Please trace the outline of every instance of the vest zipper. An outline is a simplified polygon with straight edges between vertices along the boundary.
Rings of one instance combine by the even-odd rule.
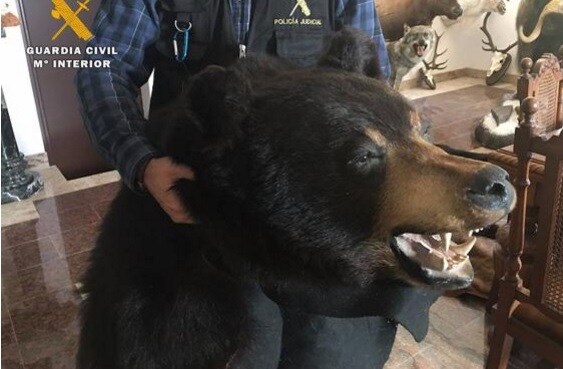
[[[246,34],[241,34],[241,28],[244,23],[245,25],[245,16],[247,9],[247,7],[250,5],[246,2],[250,0],[236,0],[238,3],[238,8],[239,12],[238,16],[239,32],[238,36],[239,46],[239,58],[246,58],[246,46],[244,43],[247,38],[248,29],[244,30]]]

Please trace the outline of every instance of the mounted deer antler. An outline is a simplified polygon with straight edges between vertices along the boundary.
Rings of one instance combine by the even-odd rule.
[[[442,52],[438,52],[439,42],[442,37],[443,37],[444,33],[440,35],[436,34],[436,41],[432,60],[429,62],[423,61],[425,67],[427,71],[432,70],[442,70],[446,68],[446,63],[447,65],[448,60],[444,61],[445,62],[436,62],[437,58],[438,58],[444,55],[448,50],[448,49],[443,50]]]
[[[441,52],[438,51],[439,43],[444,34],[438,35],[436,32],[436,39],[434,48],[433,53],[433,59],[429,62],[423,60],[424,68],[421,68],[420,70],[422,77],[422,79],[427,86],[432,89],[436,89],[436,82],[432,73],[433,70],[441,70],[446,69],[448,60],[441,62],[437,62],[437,59],[445,54],[448,50],[447,48]]]
[[[509,50],[510,50],[517,45],[517,42],[512,43],[507,47],[503,49],[498,49],[493,40],[492,37],[487,28],[488,19],[492,13],[488,12],[484,18],[483,25],[479,28],[485,35],[487,37],[487,41],[482,39],[482,44],[486,45],[481,48],[485,51],[498,52],[503,54],[507,54]]]
[[[499,49],[495,44],[487,28],[487,25],[491,12],[488,12],[484,18],[483,24],[480,28],[487,38],[487,40],[482,40],[483,45],[482,50],[492,52],[491,63],[490,67],[486,75],[486,82],[489,86],[498,82],[506,73],[510,65],[512,58],[509,52],[512,48],[516,46],[517,42],[512,43],[507,47],[503,49]]]

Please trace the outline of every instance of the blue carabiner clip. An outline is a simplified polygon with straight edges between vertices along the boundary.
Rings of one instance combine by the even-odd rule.
[[[175,21],[174,24],[177,31],[176,31],[174,35],[173,42],[175,57],[178,62],[183,62],[187,59],[189,51],[189,32],[193,26],[190,21],[187,28],[180,28],[178,25],[178,21]],[[182,42],[181,51],[178,44],[179,38],[182,38]]]

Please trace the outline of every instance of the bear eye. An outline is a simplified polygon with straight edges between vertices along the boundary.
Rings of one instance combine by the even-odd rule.
[[[359,172],[361,174],[366,174],[370,173],[373,169],[378,167],[384,160],[385,156],[385,152],[382,150],[364,151],[355,154],[352,159],[348,161],[348,166],[352,168],[355,172]]]
[[[375,157],[373,153],[368,153],[358,158],[356,162],[358,163],[356,164],[365,164],[370,160]]]

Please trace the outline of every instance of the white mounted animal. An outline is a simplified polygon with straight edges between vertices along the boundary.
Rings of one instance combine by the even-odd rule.
[[[476,17],[488,12],[497,12],[503,15],[506,11],[506,5],[504,0],[458,0],[463,10],[463,14],[462,17]]]
[[[520,104],[516,98],[512,100],[508,100],[502,103],[502,106],[512,106],[513,110],[508,119],[503,122],[497,122],[492,113],[485,115],[481,123],[475,128],[475,138],[482,146],[492,149],[499,149],[503,147],[511,145],[514,141],[514,134],[518,124],[518,111]]]
[[[443,17],[442,18],[443,23],[447,26],[466,20],[473,20],[485,13],[492,12],[496,12],[503,15],[506,11],[506,4],[504,0],[458,0],[460,5],[463,10],[462,16],[454,20]]]

